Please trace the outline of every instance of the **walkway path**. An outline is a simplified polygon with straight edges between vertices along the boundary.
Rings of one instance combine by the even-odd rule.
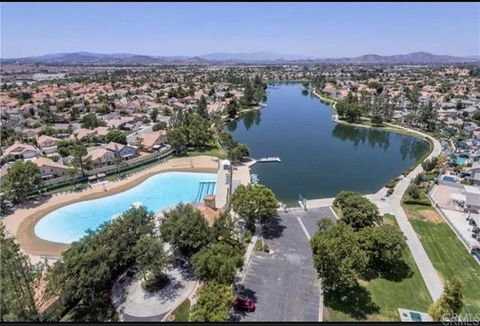
[[[377,193],[365,196],[370,200],[377,205],[381,214],[390,213],[394,215],[400,228],[405,236],[407,244],[410,250],[422,276],[432,299],[436,300],[441,296],[443,289],[443,283],[430,260],[417,235],[410,223],[401,203],[403,195],[413,179],[424,170],[420,163],[416,168],[405,177],[400,180],[397,184],[392,195],[388,197],[385,196],[387,189],[385,188],[380,189]],[[400,126],[388,124],[388,125],[418,134],[420,136],[428,138],[433,144],[433,149],[427,159],[440,155],[442,148],[439,141],[423,133],[407,128]],[[334,198],[327,198],[307,201],[307,207],[313,208],[328,205],[332,205]]]
[[[389,205],[393,214],[396,218],[400,228],[406,237],[408,246],[421,273],[428,290],[433,300],[437,300],[441,296],[443,289],[443,285],[439,276],[430,260],[417,235],[410,223],[406,214],[401,205],[401,201],[402,197],[412,180],[424,170],[420,164],[404,178],[398,182],[393,194],[389,197],[387,197],[386,201]],[[441,153],[441,145],[435,138],[429,137],[433,143],[434,149],[427,159],[437,156]]]
[[[146,292],[141,286],[142,278],[140,274],[132,275],[125,274],[117,281],[112,290],[112,302],[114,306],[120,313],[122,321],[160,321],[172,310],[185,300],[196,286],[196,282],[191,273],[181,265],[177,265],[170,267],[167,273],[170,279],[170,283],[160,290],[153,293]]]

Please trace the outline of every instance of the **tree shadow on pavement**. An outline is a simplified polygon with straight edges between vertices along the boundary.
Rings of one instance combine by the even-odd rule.
[[[355,319],[364,320],[369,315],[379,313],[380,307],[373,302],[369,291],[365,288],[359,285],[342,292],[336,291],[329,291],[325,293],[325,306],[348,315]]]
[[[286,227],[282,224],[280,218],[274,218],[265,222],[262,227],[262,236],[267,240],[271,240],[277,238],[278,238],[282,235],[283,231]]]

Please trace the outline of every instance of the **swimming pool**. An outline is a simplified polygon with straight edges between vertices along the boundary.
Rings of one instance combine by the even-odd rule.
[[[70,243],[81,238],[88,229],[95,230],[103,223],[112,219],[131,207],[132,203],[140,203],[152,211],[156,212],[182,202],[186,203],[202,199],[199,195],[213,194],[215,190],[216,174],[210,173],[168,172],[152,176],[133,188],[111,196],[71,204],[53,211],[44,217],[35,225],[34,232],[40,238],[51,241],[63,243]]]
[[[468,158],[469,157],[458,155],[460,156],[454,156],[453,161],[455,164],[462,165],[467,164]]]
[[[450,176],[444,176],[442,179],[442,180],[452,182],[456,182],[456,179],[454,177]]]

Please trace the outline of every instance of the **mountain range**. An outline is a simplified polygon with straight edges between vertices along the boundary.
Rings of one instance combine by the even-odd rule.
[[[231,63],[315,63],[338,64],[438,64],[461,63],[480,63],[480,56],[475,56],[463,57],[444,55],[437,55],[425,52],[419,52],[397,55],[390,55],[386,56],[374,54],[368,54],[356,57],[328,58],[318,58],[301,55],[289,55],[270,52],[232,53],[217,52],[198,56],[153,56],[123,53],[111,54],[107,54],[84,52],[73,52],[69,53],[59,53],[28,57],[1,59],[1,63],[23,63],[89,65],[149,65],[172,64],[208,64]]]

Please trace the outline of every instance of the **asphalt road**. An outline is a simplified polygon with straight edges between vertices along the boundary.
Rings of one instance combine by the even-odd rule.
[[[311,209],[307,211],[296,211],[280,214],[278,220],[267,228],[264,236],[274,254],[255,253],[252,257],[247,269],[242,283],[245,294],[256,302],[256,312],[236,312],[232,319],[243,321],[319,321],[320,290],[313,265],[308,235],[312,236],[317,230],[317,221],[322,217],[336,219],[329,207]]]

